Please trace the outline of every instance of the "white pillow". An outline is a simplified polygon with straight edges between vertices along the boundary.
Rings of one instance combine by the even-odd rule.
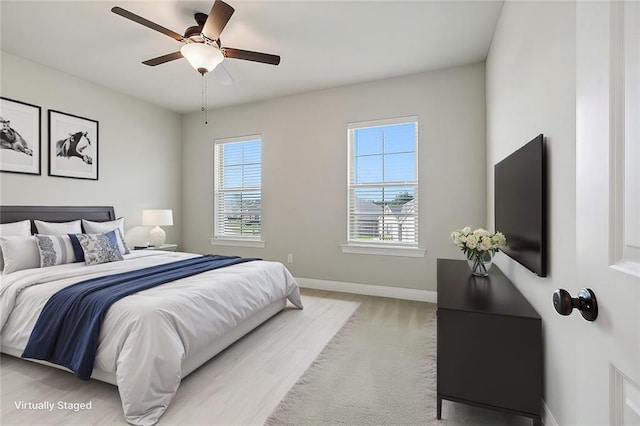
[[[38,234],[51,235],[62,235],[80,233],[82,232],[81,227],[81,221],[77,220],[68,222],[62,222],[58,223],[54,222],[47,222],[38,220],[34,220],[35,224]]]
[[[4,261],[4,267],[3,274],[7,274],[24,269],[36,268],[40,268],[40,257],[35,236],[24,237],[18,236],[2,236],[0,239],[0,244]]]
[[[85,233],[90,234],[97,234],[106,233],[113,230],[117,228],[120,229],[121,234],[124,236],[124,218],[122,217],[112,221],[96,222],[82,219],[82,224],[84,228]]]
[[[67,235],[62,235],[58,236],[52,235],[42,235],[36,234],[37,243],[40,259],[40,267],[45,267],[77,262],[77,261],[71,241],[71,238]]]
[[[30,220],[23,220],[23,221],[1,224],[0,225],[0,236],[18,236],[27,237],[31,235],[31,224]],[[4,264],[2,254],[0,248],[0,271],[4,270]]]
[[[30,220],[23,220],[23,221],[1,224],[0,225],[0,236],[21,236],[26,237],[31,235],[31,224]]]

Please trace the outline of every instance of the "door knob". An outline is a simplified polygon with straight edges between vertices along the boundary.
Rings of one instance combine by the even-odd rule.
[[[574,298],[564,289],[558,289],[553,294],[553,303],[555,308],[558,313],[565,316],[570,314],[575,307],[580,311],[584,319],[588,321],[593,321],[597,318],[598,312],[597,300],[594,292],[590,289],[583,288],[578,292],[578,297]]]

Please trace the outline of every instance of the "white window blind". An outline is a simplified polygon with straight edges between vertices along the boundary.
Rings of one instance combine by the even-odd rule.
[[[348,244],[369,244],[387,246],[418,247],[418,185],[417,150],[418,132],[417,117],[405,117],[400,119],[380,120],[362,123],[349,123],[348,128],[349,162],[348,181]]]
[[[214,150],[214,215],[215,229],[214,238],[241,239],[260,240],[261,236],[261,140],[260,136],[248,136],[250,137],[216,140]]]

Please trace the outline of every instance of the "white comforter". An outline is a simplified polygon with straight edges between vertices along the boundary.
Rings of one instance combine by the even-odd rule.
[[[136,425],[151,425],[156,423],[169,404],[180,383],[182,361],[207,346],[255,312],[286,296],[296,307],[302,308],[298,287],[288,270],[280,262],[254,261],[207,272],[133,294],[115,303],[108,311],[103,324],[94,369],[115,374],[126,420]],[[72,264],[19,271],[0,277],[0,342],[3,352],[22,352],[26,346],[32,329],[45,303],[53,293],[71,284],[101,275],[117,273],[197,256],[192,254],[154,251],[137,251],[126,256],[124,261],[91,266]]]

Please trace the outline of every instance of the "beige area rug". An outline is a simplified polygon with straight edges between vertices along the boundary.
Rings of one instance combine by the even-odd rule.
[[[423,425],[435,422],[436,404],[436,376],[435,305],[417,302],[399,301],[393,309],[377,307],[369,298],[354,314],[341,330],[329,343],[300,379],[292,388],[267,421],[267,425],[339,424],[358,425],[388,424]],[[385,309],[393,312],[379,312]]]
[[[425,303],[397,300],[391,308],[388,301],[384,304],[376,303],[376,298],[369,298],[353,315],[337,335],[333,338],[272,413],[265,425],[432,425],[462,426],[479,425],[531,425],[531,419],[446,401],[443,402],[443,420],[437,421],[436,413],[436,305]]]

